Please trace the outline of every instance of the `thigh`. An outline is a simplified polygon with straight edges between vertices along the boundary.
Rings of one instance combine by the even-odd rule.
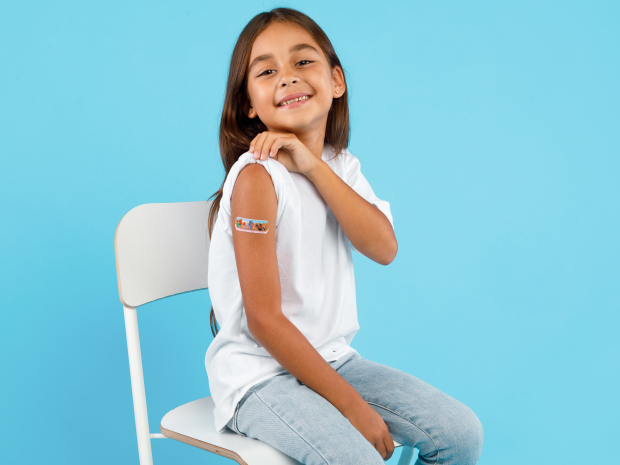
[[[240,405],[236,415],[236,429],[242,434],[262,441],[305,464],[337,464],[380,465],[385,462],[374,448],[331,403],[287,373],[272,378],[250,393]]]
[[[338,371],[384,419],[394,440],[419,449],[420,453],[418,463],[465,464],[477,462],[482,446],[482,427],[477,417],[471,409],[459,401],[427,383],[403,371],[367,360],[358,355],[340,367]]]

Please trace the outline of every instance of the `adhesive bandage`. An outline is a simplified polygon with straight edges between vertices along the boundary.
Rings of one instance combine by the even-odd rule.
[[[268,232],[268,221],[262,220],[256,220],[237,217],[235,226],[237,230],[245,232],[265,234]]]

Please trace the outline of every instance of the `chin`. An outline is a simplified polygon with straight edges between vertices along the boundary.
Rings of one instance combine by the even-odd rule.
[[[276,127],[283,128],[280,130],[292,132],[296,130],[302,130],[313,126],[317,124],[325,118],[327,118],[327,113],[323,116],[312,115],[307,113],[303,114],[294,115],[294,117],[285,118],[285,121],[277,122],[273,125]]]
[[[299,130],[303,130],[304,128],[308,127],[311,121],[290,121],[290,120],[283,123],[275,122],[271,124],[265,122],[265,124],[269,130],[273,130],[277,132],[294,132]]]

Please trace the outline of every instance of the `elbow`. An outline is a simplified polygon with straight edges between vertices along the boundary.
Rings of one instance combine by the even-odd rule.
[[[246,313],[248,330],[253,335],[254,339],[263,345],[262,341],[269,338],[269,334],[275,330],[278,325],[279,321],[278,315],[259,315],[251,316]]]
[[[248,330],[257,342],[261,342],[262,334],[264,334],[266,325],[262,318],[258,317],[250,317],[246,312]]]
[[[394,241],[390,248],[388,252],[379,263],[385,266],[389,265],[395,258],[397,254],[398,248],[398,244],[395,238]]]

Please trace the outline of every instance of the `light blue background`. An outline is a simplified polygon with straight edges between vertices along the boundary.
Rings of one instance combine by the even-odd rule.
[[[205,200],[220,187],[224,173],[218,153],[217,131],[230,55],[239,32],[257,12],[288,5],[309,14],[328,34],[347,71],[352,119],[351,152],[361,160],[363,172],[379,197],[390,202],[400,249],[396,260],[386,268],[356,254],[355,260],[360,329],[352,344],[364,357],[405,370],[469,405],[483,422],[485,439],[480,465],[612,463],[619,432],[620,180],[620,3],[593,1],[411,1],[370,3],[315,1],[300,2],[2,2],[0,8],[0,190],[2,197],[1,259],[1,382],[0,463],[137,464],[138,460],[122,308],[118,299],[113,243],[115,227],[125,212],[143,203]],[[203,358],[210,341],[208,291],[201,291],[146,305],[138,310],[151,432],[158,432],[161,416],[174,407],[209,394]],[[155,464],[233,463],[174,440],[153,440]]]

